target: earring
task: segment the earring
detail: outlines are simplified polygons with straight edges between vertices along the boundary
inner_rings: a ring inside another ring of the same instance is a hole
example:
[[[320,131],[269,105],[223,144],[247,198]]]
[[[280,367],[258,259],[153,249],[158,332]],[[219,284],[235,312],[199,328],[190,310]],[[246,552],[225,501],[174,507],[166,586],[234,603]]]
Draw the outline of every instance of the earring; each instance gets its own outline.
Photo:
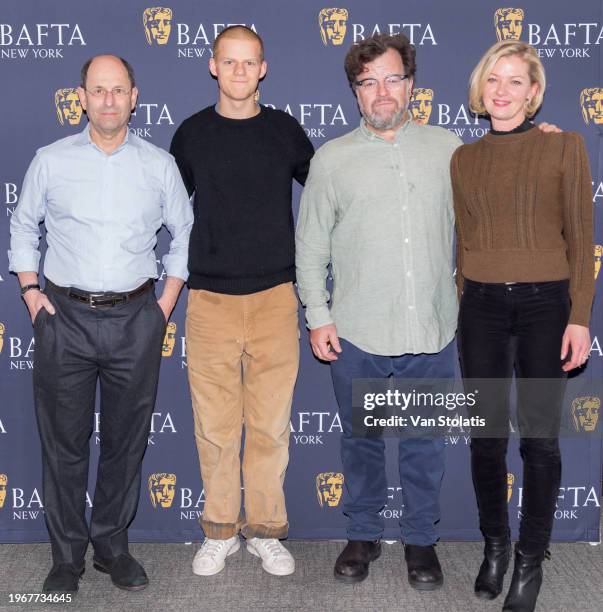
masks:
[[[260,94],[259,89],[255,91],[254,97],[254,101],[256,104],[258,103],[260,98]]]

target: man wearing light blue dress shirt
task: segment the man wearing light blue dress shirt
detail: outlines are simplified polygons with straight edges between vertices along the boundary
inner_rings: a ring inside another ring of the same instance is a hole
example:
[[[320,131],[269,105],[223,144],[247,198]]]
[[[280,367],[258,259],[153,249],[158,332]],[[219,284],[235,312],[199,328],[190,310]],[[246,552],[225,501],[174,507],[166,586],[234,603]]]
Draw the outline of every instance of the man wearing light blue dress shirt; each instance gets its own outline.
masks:
[[[45,592],[75,592],[84,569],[84,559],[89,539],[94,546],[94,568],[109,574],[114,585],[127,590],[143,589],[149,582],[143,567],[128,552],[127,528],[136,512],[140,487],[141,467],[155,400],[165,324],[187,277],[188,240],[193,218],[188,196],[171,155],[128,132],[128,122],[138,94],[131,65],[116,56],[97,56],[84,65],[78,94],[90,122],[84,131],[39,149],[25,176],[20,200],[11,221],[10,270],[18,274],[21,292],[33,322],[35,343],[34,398],[42,448],[45,515],[52,546],[53,566],[43,586]],[[84,518],[89,455],[89,440],[93,426],[96,384],[99,379],[101,396],[100,455],[90,528]],[[155,299],[153,284],[158,275],[154,249],[157,231],[165,224],[172,237],[168,254],[162,258],[167,274],[160,299]],[[40,222],[45,222],[48,246],[44,263],[45,291],[38,285]]]

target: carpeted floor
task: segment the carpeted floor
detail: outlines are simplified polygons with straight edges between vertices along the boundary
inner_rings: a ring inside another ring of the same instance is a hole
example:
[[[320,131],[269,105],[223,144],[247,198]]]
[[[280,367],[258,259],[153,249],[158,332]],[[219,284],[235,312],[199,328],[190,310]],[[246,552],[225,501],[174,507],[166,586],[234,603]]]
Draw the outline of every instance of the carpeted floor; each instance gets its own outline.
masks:
[[[9,603],[9,593],[38,593],[49,568],[50,550],[47,544],[0,545],[0,610],[54,610],[135,612],[201,610],[211,612],[230,612],[246,610],[309,611],[323,612],[340,611],[358,611],[461,612],[501,610],[504,593],[492,603],[479,600],[472,594],[472,583],[481,559],[481,543],[442,542],[437,549],[445,574],[445,584],[441,590],[431,593],[420,593],[408,587],[401,543],[384,544],[382,557],[372,564],[370,576],[361,584],[350,586],[334,581],[332,574],[334,560],[343,546],[342,542],[311,542],[291,541],[286,544],[295,556],[297,567],[295,574],[289,577],[271,577],[261,569],[260,560],[246,552],[244,545],[239,552],[228,558],[225,570],[216,576],[205,578],[194,576],[191,571],[191,561],[198,544],[131,544],[131,551],[144,565],[151,582],[147,589],[132,594],[113,587],[108,576],[93,569],[89,552],[86,571],[74,602],[68,605],[18,605]],[[537,610],[541,612],[575,612],[603,610],[603,552],[601,546],[578,544],[552,544],[550,561],[545,562],[543,585]],[[505,585],[511,579],[509,571]]]

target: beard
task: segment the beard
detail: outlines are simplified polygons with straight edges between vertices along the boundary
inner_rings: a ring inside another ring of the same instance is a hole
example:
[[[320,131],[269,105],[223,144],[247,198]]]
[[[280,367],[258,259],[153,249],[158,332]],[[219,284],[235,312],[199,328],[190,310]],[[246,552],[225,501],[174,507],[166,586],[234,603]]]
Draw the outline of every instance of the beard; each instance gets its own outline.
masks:
[[[387,112],[384,114],[372,112],[359,105],[360,111],[366,122],[374,128],[381,131],[393,129],[401,123],[408,108],[399,106],[390,98],[386,99],[393,101],[396,105],[392,111]],[[376,101],[385,101],[383,99]]]

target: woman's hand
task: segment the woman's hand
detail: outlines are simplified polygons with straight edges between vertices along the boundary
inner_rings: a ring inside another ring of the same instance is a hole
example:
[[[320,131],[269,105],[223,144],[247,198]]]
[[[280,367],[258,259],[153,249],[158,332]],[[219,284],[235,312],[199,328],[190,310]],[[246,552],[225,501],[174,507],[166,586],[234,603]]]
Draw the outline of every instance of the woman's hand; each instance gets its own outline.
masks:
[[[568,324],[562,338],[561,353],[560,357],[562,362],[568,355],[569,350],[570,360],[563,364],[562,369],[567,372],[575,368],[582,366],[588,360],[590,352],[591,344],[589,328],[587,327],[575,324]]]

